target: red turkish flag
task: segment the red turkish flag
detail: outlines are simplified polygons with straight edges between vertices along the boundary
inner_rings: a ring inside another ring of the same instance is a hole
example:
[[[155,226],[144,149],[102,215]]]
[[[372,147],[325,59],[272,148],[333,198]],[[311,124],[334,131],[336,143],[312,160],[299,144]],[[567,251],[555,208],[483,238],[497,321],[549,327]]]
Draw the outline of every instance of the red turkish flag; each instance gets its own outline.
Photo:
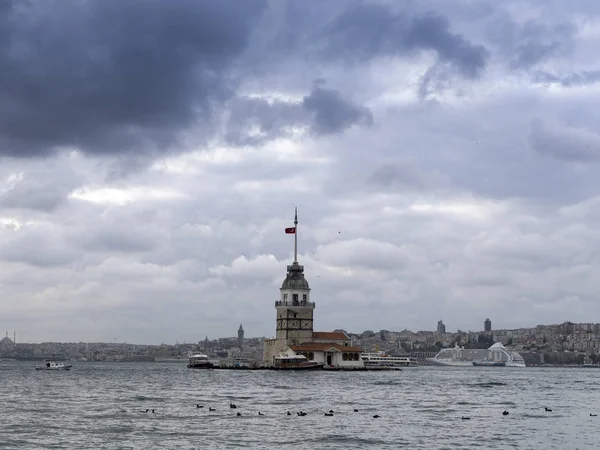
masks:
[[[288,234],[295,234],[296,232],[296,227],[291,227],[289,228],[285,228],[285,233]]]

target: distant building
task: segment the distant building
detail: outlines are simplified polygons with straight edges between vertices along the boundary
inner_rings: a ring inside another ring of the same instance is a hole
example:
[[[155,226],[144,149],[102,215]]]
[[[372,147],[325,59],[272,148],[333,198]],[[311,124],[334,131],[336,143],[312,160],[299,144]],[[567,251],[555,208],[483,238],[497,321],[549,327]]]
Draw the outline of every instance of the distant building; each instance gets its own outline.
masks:
[[[238,330],[238,346],[241,352],[242,349],[243,351],[244,334],[244,330],[242,326],[242,324],[240,324],[240,326]]]
[[[488,318],[486,318],[484,322],[484,331],[486,332],[490,332],[492,331],[492,327],[491,320]]]
[[[8,336],[8,332],[7,332],[5,337],[0,340],[0,354],[5,352],[9,352],[14,350],[15,348],[15,344]]]
[[[437,324],[437,332],[441,334],[442,334],[446,333],[446,329],[445,325],[442,320],[439,320]]]

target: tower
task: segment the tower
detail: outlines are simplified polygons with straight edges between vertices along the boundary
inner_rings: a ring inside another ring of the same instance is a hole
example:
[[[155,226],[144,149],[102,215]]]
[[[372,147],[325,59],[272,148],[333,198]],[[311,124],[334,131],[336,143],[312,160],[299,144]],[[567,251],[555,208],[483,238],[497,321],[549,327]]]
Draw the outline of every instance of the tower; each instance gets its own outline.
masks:
[[[297,249],[298,221],[296,208],[294,222],[294,227],[285,229],[286,234],[294,234],[294,260],[292,264],[287,266],[287,274],[280,289],[280,299],[275,302],[276,314],[276,338],[265,341],[264,362],[272,363],[273,358],[277,356],[288,346],[306,342],[311,342],[313,337],[313,312],[315,308],[315,303],[310,301],[310,287],[304,276],[304,266],[299,264],[297,260]]]
[[[484,322],[484,331],[487,332],[491,332],[492,328],[491,320],[488,318],[486,318]]]
[[[240,324],[240,326],[238,330],[238,344],[240,351],[243,349],[244,335],[244,330],[242,326],[242,324]]]
[[[442,320],[439,320],[437,326],[437,331],[439,334],[443,334],[446,332],[446,328],[445,325]]]

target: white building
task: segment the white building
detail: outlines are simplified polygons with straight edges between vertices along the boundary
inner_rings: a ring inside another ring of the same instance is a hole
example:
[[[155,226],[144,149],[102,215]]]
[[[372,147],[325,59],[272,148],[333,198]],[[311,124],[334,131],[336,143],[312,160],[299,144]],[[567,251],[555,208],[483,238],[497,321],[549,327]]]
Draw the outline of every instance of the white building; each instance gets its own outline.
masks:
[[[360,358],[361,348],[352,347],[350,338],[344,332],[313,332],[313,314],[315,307],[315,303],[311,302],[309,285],[304,276],[304,267],[297,262],[297,214],[296,214],[293,228],[286,229],[287,233],[294,232],[294,260],[292,264],[287,266],[287,275],[280,289],[280,299],[274,303],[277,312],[276,319],[276,335],[274,339],[265,339],[263,362],[268,365],[274,365],[274,359],[282,353],[288,353],[303,354],[310,360],[321,362],[329,366],[363,366]]]

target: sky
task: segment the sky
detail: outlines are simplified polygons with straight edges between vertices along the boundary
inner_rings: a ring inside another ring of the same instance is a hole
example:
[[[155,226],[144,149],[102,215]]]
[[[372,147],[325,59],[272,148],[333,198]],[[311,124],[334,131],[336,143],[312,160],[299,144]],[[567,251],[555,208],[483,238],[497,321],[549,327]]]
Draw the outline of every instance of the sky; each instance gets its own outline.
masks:
[[[418,0],[237,0],[101,0],[3,0],[0,6],[0,331],[17,332],[17,342],[97,341],[157,344],[235,336],[241,322],[247,337],[275,335],[275,302],[293,254],[293,235],[285,234],[298,207],[298,253],[315,302],[315,330],[433,330],[442,319],[449,330],[481,330],[488,316],[494,328],[530,327],[539,324],[600,321],[600,177],[600,116],[597,99],[600,92],[600,3],[596,0]]]

